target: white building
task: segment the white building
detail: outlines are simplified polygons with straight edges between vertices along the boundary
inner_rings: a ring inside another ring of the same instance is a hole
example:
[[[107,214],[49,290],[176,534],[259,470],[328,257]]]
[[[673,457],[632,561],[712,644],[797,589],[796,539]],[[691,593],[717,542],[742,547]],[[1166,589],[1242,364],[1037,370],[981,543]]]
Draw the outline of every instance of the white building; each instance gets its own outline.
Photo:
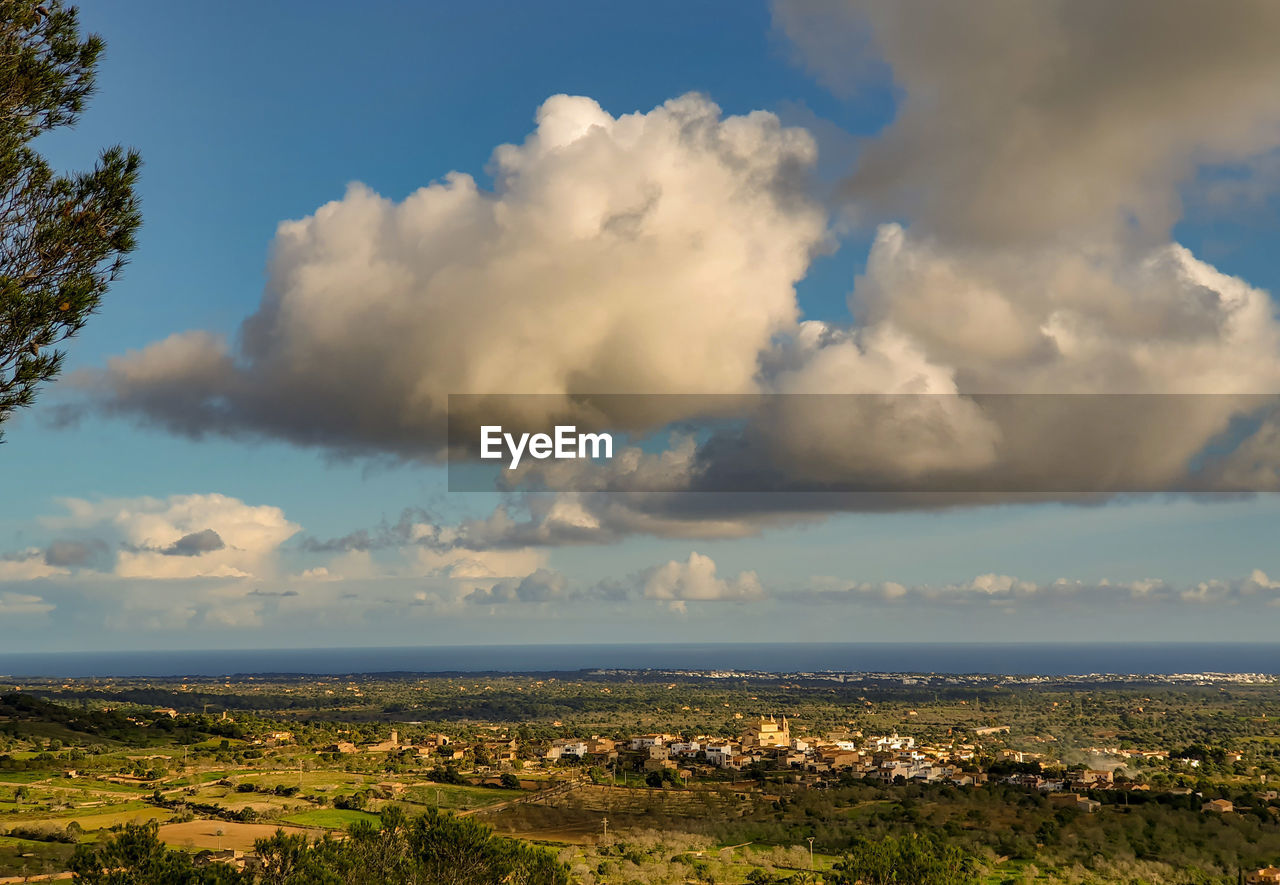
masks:
[[[656,734],[652,734],[632,737],[630,741],[630,749],[635,750],[645,749],[656,746],[662,746],[665,742],[666,735]]]
[[[725,767],[728,763],[737,753],[737,749],[732,743],[709,744],[706,748],[706,756],[709,762],[719,767]]]
[[[880,737],[872,739],[872,745],[877,752],[886,752],[906,750],[914,748],[915,742],[914,737],[904,736],[899,736],[896,732],[890,736]]]

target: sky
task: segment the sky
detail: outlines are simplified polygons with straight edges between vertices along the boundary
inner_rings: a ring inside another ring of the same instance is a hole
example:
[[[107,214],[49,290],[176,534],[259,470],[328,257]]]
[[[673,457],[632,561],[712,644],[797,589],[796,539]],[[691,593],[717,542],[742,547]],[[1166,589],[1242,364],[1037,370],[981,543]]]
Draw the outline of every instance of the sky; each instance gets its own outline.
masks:
[[[96,93],[79,123],[36,144],[61,169],[82,169],[109,143],[141,151],[144,226],[129,268],[68,352],[68,372],[7,427],[0,453],[0,645],[11,651],[670,641],[1271,640],[1279,611],[1280,423],[1237,396],[1280,393],[1276,193],[1280,192],[1280,60],[1270,48],[1280,9],[1267,0],[1207,5],[1190,0],[898,3],[852,0],[688,3],[246,4],[85,3],[81,21],[107,41]],[[451,492],[440,454],[449,394],[652,394],[662,416],[620,403],[601,419],[640,437],[687,418],[673,394],[895,395],[840,418],[810,407],[758,420],[727,446],[655,436],[612,473],[571,474],[560,492]],[[1172,415],[1083,416],[1067,429],[972,399],[989,394],[1189,394]],[[785,496],[760,490],[764,473],[807,483],[875,482],[929,493],[937,476],[958,477],[968,493]],[[698,491],[707,474],[745,477],[740,494]],[[988,491],[1016,474],[1019,493]]]

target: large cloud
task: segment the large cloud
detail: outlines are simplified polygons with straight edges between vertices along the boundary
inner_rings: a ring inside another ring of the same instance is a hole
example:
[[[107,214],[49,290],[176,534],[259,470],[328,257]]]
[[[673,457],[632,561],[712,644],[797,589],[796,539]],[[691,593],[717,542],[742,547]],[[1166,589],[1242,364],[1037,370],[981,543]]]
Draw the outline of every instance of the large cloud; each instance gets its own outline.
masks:
[[[806,193],[806,171],[816,158],[813,140],[801,129],[786,129],[768,112],[725,118],[711,101],[690,94],[650,111],[613,118],[588,98],[553,96],[539,109],[537,130],[521,145],[503,145],[494,153],[495,192],[485,192],[470,176],[454,173],[396,203],[358,185],[308,218],[279,225],[265,295],[234,348],[203,332],[183,333],[114,360],[94,385],[106,408],[143,417],[182,434],[262,434],[337,451],[425,456],[440,444],[449,393],[737,393],[753,390],[759,354],[798,318],[793,286],[826,240],[824,212]]]
[[[1163,240],[1180,213],[1178,187],[1204,163],[1242,162],[1275,147],[1280,126],[1280,57],[1273,48],[1280,30],[1280,7],[1268,0],[1204,3],[1199,0],[1040,0],[974,0],[962,4],[855,0],[775,0],[776,21],[799,48],[803,60],[830,84],[858,88],[851,78],[868,75],[868,52],[882,57],[903,97],[889,130],[866,142],[847,187],[864,216],[909,217],[920,229],[953,240],[1002,244],[1140,234],[1152,242]]]

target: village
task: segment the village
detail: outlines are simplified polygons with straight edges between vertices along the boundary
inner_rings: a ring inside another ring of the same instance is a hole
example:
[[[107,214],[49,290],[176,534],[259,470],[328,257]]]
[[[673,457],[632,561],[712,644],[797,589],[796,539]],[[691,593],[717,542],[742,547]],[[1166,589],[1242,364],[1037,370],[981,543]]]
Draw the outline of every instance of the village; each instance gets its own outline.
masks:
[[[524,746],[514,737],[469,744],[440,733],[405,742],[394,728],[388,740],[362,744],[339,740],[316,751],[333,756],[364,753],[385,753],[413,757],[422,763],[443,763],[483,777],[519,771],[525,778],[542,769],[547,776],[581,765],[602,773],[613,783],[630,784],[637,775],[650,786],[681,785],[691,781],[737,779],[742,774],[765,780],[781,776],[802,787],[825,789],[837,780],[852,778],[885,785],[940,784],[967,787],[999,782],[1049,795],[1051,800],[1091,814],[1104,803],[1085,794],[1091,791],[1152,791],[1152,785],[1126,767],[1131,763],[1158,763],[1192,776],[1201,764],[1201,759],[1173,757],[1169,750],[1137,750],[1114,747],[1084,747],[1081,754],[1107,762],[1105,768],[1063,764],[1042,754],[1011,749],[1000,738],[1011,730],[1003,725],[980,727],[946,744],[924,745],[908,734],[865,736],[857,730],[822,737],[796,734],[785,715],[767,715],[749,720],[736,740],[713,736],[651,733],[622,737],[559,738],[538,746]],[[1232,801],[1213,798],[1202,804],[1201,811],[1220,814],[1234,812]],[[292,732],[270,732],[262,742],[273,746],[293,740]],[[1168,794],[1191,796],[1191,786],[1169,785],[1162,788]],[[1276,790],[1262,790],[1257,797],[1269,802],[1280,798]],[[1226,761],[1239,761],[1240,753],[1225,753]],[[1271,806],[1280,817],[1280,805]]]

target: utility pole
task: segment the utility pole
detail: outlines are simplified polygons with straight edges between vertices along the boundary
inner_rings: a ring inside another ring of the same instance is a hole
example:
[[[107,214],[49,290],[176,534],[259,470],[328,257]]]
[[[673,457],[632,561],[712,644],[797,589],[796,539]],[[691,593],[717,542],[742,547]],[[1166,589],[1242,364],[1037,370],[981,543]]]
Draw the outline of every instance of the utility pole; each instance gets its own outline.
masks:
[[[814,871],[814,847],[813,849],[814,841],[814,837],[808,837],[810,860],[810,868],[811,878]]]
[[[607,816],[602,817],[603,832],[602,843],[607,843],[607,831],[608,821]]]

